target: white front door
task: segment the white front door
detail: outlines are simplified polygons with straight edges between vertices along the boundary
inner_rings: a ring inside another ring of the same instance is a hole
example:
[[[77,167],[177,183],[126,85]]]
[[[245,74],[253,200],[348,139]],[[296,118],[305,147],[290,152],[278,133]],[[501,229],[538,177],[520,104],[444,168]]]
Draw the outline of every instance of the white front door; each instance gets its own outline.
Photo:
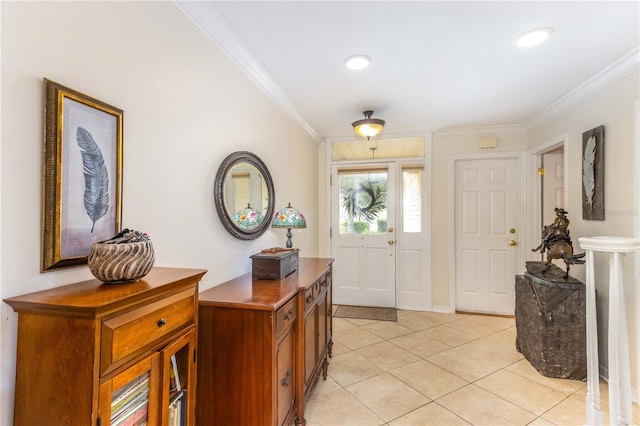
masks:
[[[519,175],[518,158],[499,158],[501,159],[460,160],[455,162],[455,254],[456,310],[462,311],[504,314],[514,314],[515,304],[514,282],[517,271],[519,232],[519,202],[518,189]]]
[[[333,299],[335,304],[364,306],[395,307],[395,184],[395,164],[366,164],[356,169],[333,166],[332,177],[332,255],[335,259],[333,271]]]

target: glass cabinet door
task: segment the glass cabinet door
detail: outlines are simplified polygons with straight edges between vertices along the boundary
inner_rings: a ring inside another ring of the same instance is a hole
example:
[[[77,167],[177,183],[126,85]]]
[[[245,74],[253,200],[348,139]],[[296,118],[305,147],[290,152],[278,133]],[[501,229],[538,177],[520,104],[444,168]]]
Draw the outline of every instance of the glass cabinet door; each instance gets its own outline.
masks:
[[[119,426],[124,425],[131,426],[152,425],[157,424],[158,412],[159,366],[159,354],[156,353],[148,357],[100,385],[99,417],[101,426]]]
[[[195,354],[196,342],[196,329],[192,329],[177,339],[161,351],[162,375],[162,387],[161,412],[162,418],[159,424],[163,426],[189,426],[195,424],[195,402],[196,358]]]

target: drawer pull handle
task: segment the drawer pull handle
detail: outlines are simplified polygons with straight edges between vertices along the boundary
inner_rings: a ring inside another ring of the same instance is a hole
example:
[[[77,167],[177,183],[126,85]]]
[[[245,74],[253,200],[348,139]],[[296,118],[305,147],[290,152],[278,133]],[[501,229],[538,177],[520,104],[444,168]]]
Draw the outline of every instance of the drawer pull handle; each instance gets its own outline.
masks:
[[[284,318],[286,322],[287,321],[293,318],[294,314],[293,315],[293,310],[289,310],[284,314]]]
[[[164,326],[165,324],[166,326],[166,320],[164,318],[160,318],[157,322],[157,326],[160,327]]]
[[[283,387],[287,387],[290,385],[291,381],[291,370],[289,369],[286,374],[285,378],[281,380],[281,384]]]

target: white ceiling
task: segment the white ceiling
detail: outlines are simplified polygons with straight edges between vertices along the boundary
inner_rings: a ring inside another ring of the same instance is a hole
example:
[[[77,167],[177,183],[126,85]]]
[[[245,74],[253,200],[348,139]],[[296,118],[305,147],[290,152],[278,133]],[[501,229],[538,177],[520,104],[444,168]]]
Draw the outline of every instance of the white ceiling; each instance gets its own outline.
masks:
[[[427,130],[495,126],[524,126],[540,122],[638,68],[640,36],[640,1],[497,1],[493,2],[475,1],[242,1],[186,2],[176,1],[176,5],[277,103],[317,141],[326,137],[354,137],[350,122],[363,118],[362,110],[375,110],[374,117],[387,120],[384,135],[416,133]],[[546,43],[522,50],[511,45],[513,38],[527,30],[550,25],[556,31]],[[363,71],[349,71],[343,61],[353,54],[366,54],[373,59],[372,65]]]

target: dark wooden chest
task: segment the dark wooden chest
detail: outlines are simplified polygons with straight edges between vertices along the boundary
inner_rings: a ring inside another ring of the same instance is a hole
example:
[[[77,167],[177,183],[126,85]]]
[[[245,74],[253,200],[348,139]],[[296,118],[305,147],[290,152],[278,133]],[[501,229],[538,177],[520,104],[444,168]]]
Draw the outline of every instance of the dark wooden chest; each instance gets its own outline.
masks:
[[[280,280],[298,269],[299,259],[299,248],[292,250],[273,253],[258,253],[251,256],[252,262],[252,275],[253,279],[265,279]]]

